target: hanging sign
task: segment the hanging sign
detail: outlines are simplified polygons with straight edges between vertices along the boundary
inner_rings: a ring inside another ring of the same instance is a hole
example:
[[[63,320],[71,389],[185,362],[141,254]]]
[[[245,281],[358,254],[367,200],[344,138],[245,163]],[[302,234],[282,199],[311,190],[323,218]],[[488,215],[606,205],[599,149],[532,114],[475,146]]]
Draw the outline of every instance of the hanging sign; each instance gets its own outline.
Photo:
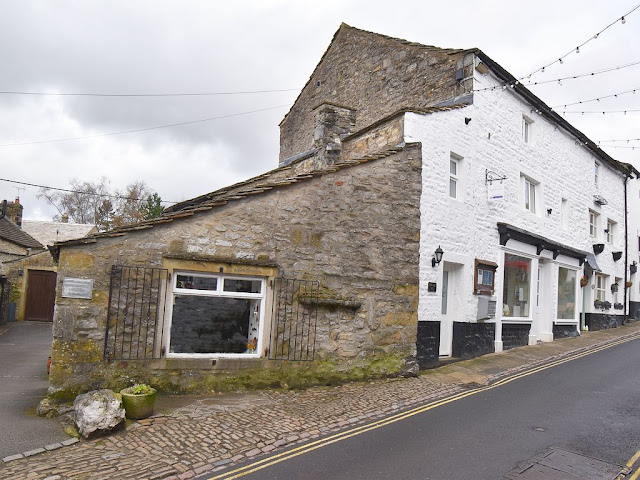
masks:
[[[502,181],[491,181],[487,184],[488,200],[490,201],[503,200],[505,193],[504,185]]]
[[[503,181],[506,180],[506,176],[501,175],[486,169],[485,172],[485,184],[487,185],[488,201],[504,200],[504,186]]]

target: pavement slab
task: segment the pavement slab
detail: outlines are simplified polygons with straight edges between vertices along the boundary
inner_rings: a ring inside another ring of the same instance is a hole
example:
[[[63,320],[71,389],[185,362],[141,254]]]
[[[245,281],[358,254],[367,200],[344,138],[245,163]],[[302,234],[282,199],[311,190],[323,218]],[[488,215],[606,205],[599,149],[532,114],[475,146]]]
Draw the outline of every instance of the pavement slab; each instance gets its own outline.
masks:
[[[557,340],[551,343],[513,349],[509,351],[454,363],[424,372],[416,378],[392,378],[327,387],[316,387],[303,390],[276,390],[218,395],[179,397],[161,397],[158,410],[163,414],[135,423],[126,430],[105,438],[80,442],[26,458],[19,458],[0,465],[0,477],[21,480],[58,476],[59,480],[84,479],[111,479],[134,478],[139,480],[168,478],[183,479],[230,466],[234,463],[275,451],[325,435],[383,418],[403,410],[468,390],[479,385],[487,385],[501,378],[624,338],[640,336],[640,324],[632,324],[613,330],[586,333],[580,337]]]

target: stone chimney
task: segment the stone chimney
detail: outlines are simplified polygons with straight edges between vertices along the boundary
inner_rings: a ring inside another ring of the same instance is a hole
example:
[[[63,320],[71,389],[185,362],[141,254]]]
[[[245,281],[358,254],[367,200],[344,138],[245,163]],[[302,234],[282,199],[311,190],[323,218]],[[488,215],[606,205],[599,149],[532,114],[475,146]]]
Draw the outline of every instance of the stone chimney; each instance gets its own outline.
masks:
[[[350,134],[354,130],[356,118],[356,111],[349,108],[325,102],[315,108],[314,147],[318,149],[316,168],[322,168],[335,163],[339,161],[342,153],[342,139]]]
[[[61,222],[64,223],[68,223],[69,221],[69,217],[67,213],[63,213],[61,216]]]
[[[15,197],[15,202],[8,202],[7,205],[6,217],[13,222],[19,227],[21,227],[22,221],[23,207],[20,203],[19,197]]]

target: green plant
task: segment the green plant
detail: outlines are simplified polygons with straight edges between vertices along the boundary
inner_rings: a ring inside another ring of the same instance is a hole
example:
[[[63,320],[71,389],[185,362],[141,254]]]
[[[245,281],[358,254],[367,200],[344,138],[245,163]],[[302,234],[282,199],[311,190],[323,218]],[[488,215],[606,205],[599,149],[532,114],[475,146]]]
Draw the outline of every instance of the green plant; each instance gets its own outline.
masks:
[[[154,392],[153,388],[146,384],[135,384],[134,386],[129,389],[130,393],[136,395],[144,395],[149,394]]]
[[[20,298],[20,292],[18,288],[17,283],[13,283],[9,294],[9,302],[12,303],[18,303],[18,302]]]

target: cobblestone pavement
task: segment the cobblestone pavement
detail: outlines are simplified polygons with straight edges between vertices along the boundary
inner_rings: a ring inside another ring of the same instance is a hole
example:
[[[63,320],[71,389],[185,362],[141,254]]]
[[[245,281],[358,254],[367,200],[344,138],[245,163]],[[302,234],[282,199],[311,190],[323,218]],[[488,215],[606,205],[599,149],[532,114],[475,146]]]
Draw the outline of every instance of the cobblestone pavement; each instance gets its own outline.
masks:
[[[324,435],[378,419],[413,406],[451,395],[578,352],[595,348],[623,337],[640,336],[640,325],[634,324],[613,330],[589,333],[577,338],[559,340],[552,343],[514,349],[501,354],[493,354],[427,371],[417,378],[379,380],[332,387],[316,387],[301,391],[269,391],[189,398],[187,402],[164,415],[138,421],[124,431],[105,438],[81,442],[0,465],[0,479],[39,479],[56,480],[79,479],[160,479],[183,480],[204,473],[225,468],[230,464]]]

